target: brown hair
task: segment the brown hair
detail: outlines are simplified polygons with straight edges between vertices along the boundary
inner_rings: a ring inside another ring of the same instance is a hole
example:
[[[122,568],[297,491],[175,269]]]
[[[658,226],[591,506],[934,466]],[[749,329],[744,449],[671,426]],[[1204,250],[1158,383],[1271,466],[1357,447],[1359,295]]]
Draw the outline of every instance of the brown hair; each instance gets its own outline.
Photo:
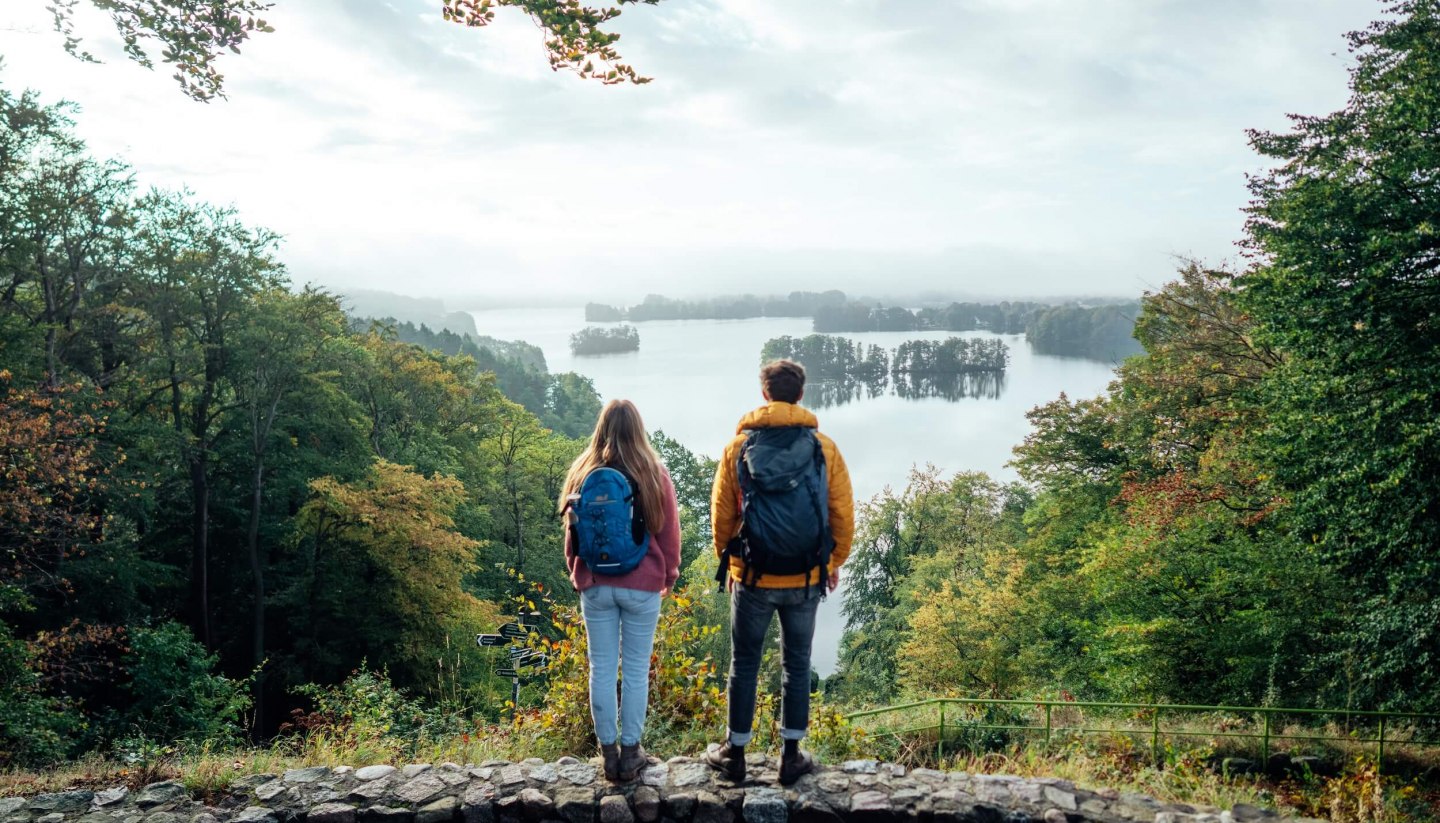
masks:
[[[651,534],[659,533],[666,525],[666,508],[664,498],[662,476],[665,470],[663,464],[646,437],[642,419],[635,405],[630,400],[612,399],[602,410],[589,443],[571,465],[562,488],[559,503],[562,512],[568,495],[577,493],[586,476],[597,467],[610,467],[624,472],[634,483],[639,510],[644,518],[646,528]]]
[[[806,377],[804,367],[793,361],[781,359],[770,362],[763,366],[760,372],[760,381],[766,397],[773,401],[792,403],[798,402],[802,395]]]

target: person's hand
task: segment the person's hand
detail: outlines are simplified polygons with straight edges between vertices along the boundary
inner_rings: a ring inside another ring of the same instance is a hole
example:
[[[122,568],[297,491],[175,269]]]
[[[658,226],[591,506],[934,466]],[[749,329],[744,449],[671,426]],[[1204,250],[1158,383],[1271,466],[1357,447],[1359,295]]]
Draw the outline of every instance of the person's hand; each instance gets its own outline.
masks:
[[[836,569],[830,573],[827,581],[828,591],[832,592],[835,591],[838,586],[839,580],[839,571]]]
[[[666,587],[661,590],[661,597],[664,598],[669,596],[671,592],[671,587]]]

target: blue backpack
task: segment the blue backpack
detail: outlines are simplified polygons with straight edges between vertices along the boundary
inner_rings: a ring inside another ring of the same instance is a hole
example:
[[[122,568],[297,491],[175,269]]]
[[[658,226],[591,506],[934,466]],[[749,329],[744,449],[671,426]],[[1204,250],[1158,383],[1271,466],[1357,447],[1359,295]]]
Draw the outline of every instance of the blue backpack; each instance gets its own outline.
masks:
[[[623,575],[635,569],[647,554],[649,546],[649,535],[639,508],[635,503],[634,483],[623,472],[609,467],[601,467],[590,472],[581,484],[578,494],[569,495],[565,508],[577,556],[597,575]]]

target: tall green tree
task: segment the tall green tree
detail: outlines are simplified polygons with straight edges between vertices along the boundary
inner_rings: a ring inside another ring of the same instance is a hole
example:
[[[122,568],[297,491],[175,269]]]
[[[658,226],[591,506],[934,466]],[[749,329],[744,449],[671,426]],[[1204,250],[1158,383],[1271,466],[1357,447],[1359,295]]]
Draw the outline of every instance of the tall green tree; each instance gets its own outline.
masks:
[[[1368,708],[1435,709],[1440,702],[1440,475],[1440,125],[1440,1],[1410,0],[1392,5],[1387,18],[1348,37],[1356,63],[1350,74],[1350,98],[1342,109],[1326,116],[1293,116],[1290,131],[1251,133],[1253,147],[1278,165],[1253,180],[1247,243],[1257,262],[1242,280],[1244,305],[1255,317],[1257,340],[1284,352],[1285,359],[1268,380],[1265,462],[1290,500],[1294,531],[1333,561],[1361,597],[1348,622],[1344,670],[1358,674],[1350,687],[1358,703]]]

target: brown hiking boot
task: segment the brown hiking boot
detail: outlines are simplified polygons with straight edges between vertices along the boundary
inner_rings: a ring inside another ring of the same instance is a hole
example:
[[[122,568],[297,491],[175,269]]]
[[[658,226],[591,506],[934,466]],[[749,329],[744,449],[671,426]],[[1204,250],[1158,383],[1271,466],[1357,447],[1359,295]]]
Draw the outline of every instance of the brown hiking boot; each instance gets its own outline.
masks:
[[[816,765],[814,759],[808,752],[801,750],[797,747],[793,756],[782,752],[779,770],[779,781],[781,785],[789,786],[795,782],[801,777],[814,771]]]
[[[621,753],[618,743],[601,744],[601,751],[603,762],[603,770],[606,779],[611,782],[620,782],[620,767]]]
[[[652,757],[646,753],[640,743],[632,745],[621,745],[618,773],[620,781],[627,782],[635,780],[643,770],[660,762],[658,758]]]
[[[703,757],[705,763],[733,782],[739,783],[744,781],[746,774],[746,765],[744,757],[743,747],[738,749],[728,741],[720,745],[710,745]]]

